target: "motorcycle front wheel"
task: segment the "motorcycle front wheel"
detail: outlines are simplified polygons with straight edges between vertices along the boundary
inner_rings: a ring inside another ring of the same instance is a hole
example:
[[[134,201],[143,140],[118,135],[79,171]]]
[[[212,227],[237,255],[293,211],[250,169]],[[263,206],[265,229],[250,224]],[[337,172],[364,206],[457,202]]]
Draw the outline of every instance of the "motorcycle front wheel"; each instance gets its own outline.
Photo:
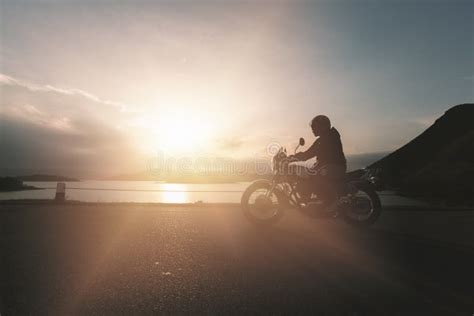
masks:
[[[267,195],[271,188],[271,182],[264,180],[257,180],[248,187],[243,194],[241,200],[241,205],[243,213],[248,220],[253,223],[259,225],[269,225],[274,224],[280,220],[284,213],[284,194],[279,190],[275,189],[272,193]]]

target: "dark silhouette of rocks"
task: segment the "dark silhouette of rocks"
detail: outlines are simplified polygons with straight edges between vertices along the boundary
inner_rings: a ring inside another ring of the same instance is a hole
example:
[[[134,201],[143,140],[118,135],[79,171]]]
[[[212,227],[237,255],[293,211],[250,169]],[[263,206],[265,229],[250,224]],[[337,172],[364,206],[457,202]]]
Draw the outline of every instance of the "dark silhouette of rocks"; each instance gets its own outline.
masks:
[[[24,185],[22,181],[16,178],[12,177],[0,177],[0,192],[16,191],[27,190],[38,189],[32,186]]]
[[[22,181],[27,181],[32,182],[37,181],[44,182],[53,181],[51,182],[61,181],[70,182],[74,182],[81,181],[78,179],[69,177],[53,175],[39,174],[35,174],[33,175],[17,176],[16,178]]]
[[[387,186],[398,190],[406,195],[422,197],[454,205],[463,204],[473,204],[474,188],[474,104],[463,104],[452,107],[431,126],[417,137],[402,147],[368,167],[374,169],[380,168],[382,177]]]

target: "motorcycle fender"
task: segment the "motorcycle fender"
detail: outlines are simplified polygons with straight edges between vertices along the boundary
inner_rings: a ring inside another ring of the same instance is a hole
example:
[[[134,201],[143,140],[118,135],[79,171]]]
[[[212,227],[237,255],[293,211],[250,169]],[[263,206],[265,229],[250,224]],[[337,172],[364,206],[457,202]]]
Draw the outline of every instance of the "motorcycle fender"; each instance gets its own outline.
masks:
[[[349,188],[354,187],[358,189],[373,189],[373,184],[366,180],[357,180],[355,181],[350,181],[348,184]]]
[[[257,183],[263,185],[269,185],[267,186],[271,187],[272,183],[270,180],[264,179],[259,179],[254,181],[250,184],[252,185],[257,184]]]
[[[253,181],[251,184],[251,186],[256,184],[263,185],[261,186],[265,185],[269,187],[269,189],[272,185],[272,181],[264,179],[260,179]],[[280,196],[285,198],[285,200],[289,200],[287,196],[280,185],[277,185],[274,189],[275,194],[280,195]]]

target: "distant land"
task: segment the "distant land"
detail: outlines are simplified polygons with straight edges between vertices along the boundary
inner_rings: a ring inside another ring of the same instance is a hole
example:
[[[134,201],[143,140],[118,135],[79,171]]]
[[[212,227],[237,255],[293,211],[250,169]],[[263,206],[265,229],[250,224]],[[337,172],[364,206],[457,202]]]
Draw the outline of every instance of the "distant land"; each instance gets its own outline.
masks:
[[[79,181],[83,177],[86,179],[93,179],[113,181],[160,181],[172,183],[230,183],[251,181],[261,178],[268,178],[269,174],[260,175],[254,174],[241,175],[217,174],[199,174],[183,175],[170,173],[165,175],[157,175],[145,170],[103,177],[95,178],[92,174],[79,176],[81,178],[58,175],[59,174],[68,174],[68,170],[63,170],[56,172],[52,169],[34,169],[4,169],[0,168],[0,176],[17,178],[22,181],[31,182],[56,182],[61,181],[68,182]],[[386,155],[388,153],[363,153],[365,154],[347,155],[348,169],[352,170],[366,167]],[[270,159],[267,160],[266,166],[269,172],[271,164]],[[237,161],[237,166],[241,163],[246,161]]]
[[[55,182],[59,181],[70,182],[76,182],[80,181],[79,179],[70,177],[61,176],[55,175],[39,174],[36,174],[32,175],[27,175],[14,177],[22,181],[33,182],[50,182],[48,181]]]
[[[42,189],[36,187],[24,184],[23,182],[56,182],[60,181],[69,182],[76,182],[81,180],[69,177],[55,175],[37,174],[33,175],[26,175],[13,177],[11,176],[4,177],[0,177],[0,192],[20,191],[25,190],[31,190]]]
[[[371,169],[379,169],[384,182],[390,187],[396,189],[403,194],[452,205],[474,205],[474,103],[456,105],[448,110],[420,135],[402,147],[371,165]]]
[[[171,183],[193,183],[197,184],[204,183],[228,183],[243,182],[252,181],[260,178],[264,178],[269,176],[268,174],[260,176],[255,174],[241,175],[233,175],[211,174],[200,174],[198,173],[194,174],[172,175],[174,174],[162,175],[154,175],[148,172],[138,172],[140,173],[127,174],[119,175],[108,178],[105,180],[120,181],[161,181]]]
[[[148,171],[143,171],[135,173],[116,175],[103,180],[122,181],[160,181],[172,183],[229,183],[253,181],[257,179],[267,178],[271,178],[271,164],[270,160],[267,162],[258,162],[261,168],[265,163],[267,172],[260,174],[254,173],[236,174],[225,173],[223,174],[218,172],[212,173],[201,173],[179,174],[170,173],[162,174],[154,174]],[[353,170],[366,167],[388,154],[386,153],[368,153],[366,154],[348,155],[348,169]],[[239,166],[239,161],[235,164]],[[249,166],[253,166],[250,162]],[[253,167],[250,169],[255,170]]]
[[[22,181],[16,178],[12,177],[0,177],[0,192],[23,191],[21,190],[33,190],[40,189],[33,186],[25,185],[24,185]]]

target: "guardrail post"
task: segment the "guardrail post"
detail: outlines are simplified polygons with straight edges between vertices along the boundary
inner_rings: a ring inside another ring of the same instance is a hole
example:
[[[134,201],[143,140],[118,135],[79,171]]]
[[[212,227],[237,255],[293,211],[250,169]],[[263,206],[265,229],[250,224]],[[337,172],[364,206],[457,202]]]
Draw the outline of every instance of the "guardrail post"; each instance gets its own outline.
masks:
[[[57,184],[55,198],[56,201],[64,201],[65,199],[66,183],[62,182],[58,182]]]

